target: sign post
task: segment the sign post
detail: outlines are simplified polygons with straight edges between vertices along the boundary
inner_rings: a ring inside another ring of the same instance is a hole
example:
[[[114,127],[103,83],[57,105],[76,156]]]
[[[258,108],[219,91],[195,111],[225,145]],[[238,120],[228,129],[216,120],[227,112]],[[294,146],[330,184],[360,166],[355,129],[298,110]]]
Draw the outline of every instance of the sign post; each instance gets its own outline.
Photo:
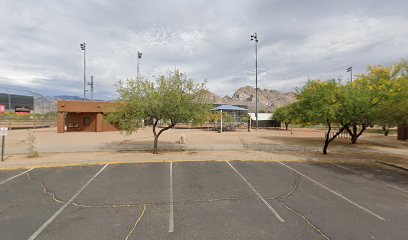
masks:
[[[5,136],[7,136],[8,132],[8,128],[6,127],[0,127],[0,136],[2,136],[2,140],[1,161],[4,161],[4,154],[5,140]]]
[[[6,111],[6,106],[4,105],[0,105],[0,113],[5,113]]]

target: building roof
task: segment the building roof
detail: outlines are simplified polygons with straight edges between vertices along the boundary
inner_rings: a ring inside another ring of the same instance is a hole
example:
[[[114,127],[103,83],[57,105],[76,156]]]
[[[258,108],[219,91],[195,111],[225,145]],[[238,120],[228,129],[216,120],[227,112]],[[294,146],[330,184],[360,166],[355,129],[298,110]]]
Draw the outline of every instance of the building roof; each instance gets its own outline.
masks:
[[[258,113],[258,121],[272,120],[273,114],[271,113]],[[251,119],[251,120],[255,121],[256,119],[255,113],[247,113],[250,115]]]
[[[237,106],[229,105],[223,105],[216,107],[210,110],[213,111],[221,111],[219,110],[226,111],[248,111],[248,109],[242,108]]]

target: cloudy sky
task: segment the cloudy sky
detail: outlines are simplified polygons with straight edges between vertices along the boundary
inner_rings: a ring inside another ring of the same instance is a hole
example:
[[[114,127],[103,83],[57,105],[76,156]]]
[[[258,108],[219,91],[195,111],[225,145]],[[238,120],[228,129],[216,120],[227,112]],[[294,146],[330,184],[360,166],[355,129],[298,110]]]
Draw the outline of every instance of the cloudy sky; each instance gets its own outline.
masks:
[[[238,87],[255,84],[255,64],[254,43],[249,40],[253,31],[258,33],[259,87],[291,92],[295,87],[300,86],[308,79],[342,78],[348,80],[349,76],[345,69],[352,65],[355,73],[363,73],[368,64],[389,64],[408,56],[408,1],[366,0],[353,1],[323,0],[296,1],[286,0],[245,1],[241,0],[228,1],[216,0],[197,1],[187,0],[178,1],[108,0],[63,0],[59,1],[39,0],[0,0],[0,88],[9,87],[27,89],[46,95],[57,95],[64,94],[82,96],[83,86],[83,54],[79,45],[82,41],[87,43],[87,75],[95,75],[95,97],[102,99],[110,99],[115,97],[114,83],[121,79],[136,77],[137,51],[143,52],[140,68],[141,75],[152,78],[176,67],[198,81],[208,80],[208,89],[222,96],[232,94]]]

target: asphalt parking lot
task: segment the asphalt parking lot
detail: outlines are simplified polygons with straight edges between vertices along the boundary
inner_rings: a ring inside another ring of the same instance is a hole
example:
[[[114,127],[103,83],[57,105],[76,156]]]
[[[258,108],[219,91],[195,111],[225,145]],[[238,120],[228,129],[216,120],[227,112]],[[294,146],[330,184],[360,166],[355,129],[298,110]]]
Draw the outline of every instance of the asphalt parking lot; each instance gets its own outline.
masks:
[[[407,239],[408,220],[408,172],[374,164],[306,163],[284,162],[200,162],[146,163],[29,169],[8,171],[0,171],[0,239],[39,239],[195,239]]]

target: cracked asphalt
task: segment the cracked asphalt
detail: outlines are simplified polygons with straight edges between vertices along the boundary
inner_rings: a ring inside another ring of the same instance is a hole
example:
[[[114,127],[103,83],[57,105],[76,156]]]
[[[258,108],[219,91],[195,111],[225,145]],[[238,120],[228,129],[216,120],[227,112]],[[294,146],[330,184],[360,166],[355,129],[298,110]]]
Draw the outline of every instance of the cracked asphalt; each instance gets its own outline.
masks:
[[[256,162],[232,161],[228,162],[202,162],[146,163],[30,169],[7,171],[0,171],[0,239],[26,240],[39,239],[121,239],[125,240],[138,239],[407,239],[408,217],[408,175],[406,171],[391,168],[378,164],[356,164],[334,163]]]

